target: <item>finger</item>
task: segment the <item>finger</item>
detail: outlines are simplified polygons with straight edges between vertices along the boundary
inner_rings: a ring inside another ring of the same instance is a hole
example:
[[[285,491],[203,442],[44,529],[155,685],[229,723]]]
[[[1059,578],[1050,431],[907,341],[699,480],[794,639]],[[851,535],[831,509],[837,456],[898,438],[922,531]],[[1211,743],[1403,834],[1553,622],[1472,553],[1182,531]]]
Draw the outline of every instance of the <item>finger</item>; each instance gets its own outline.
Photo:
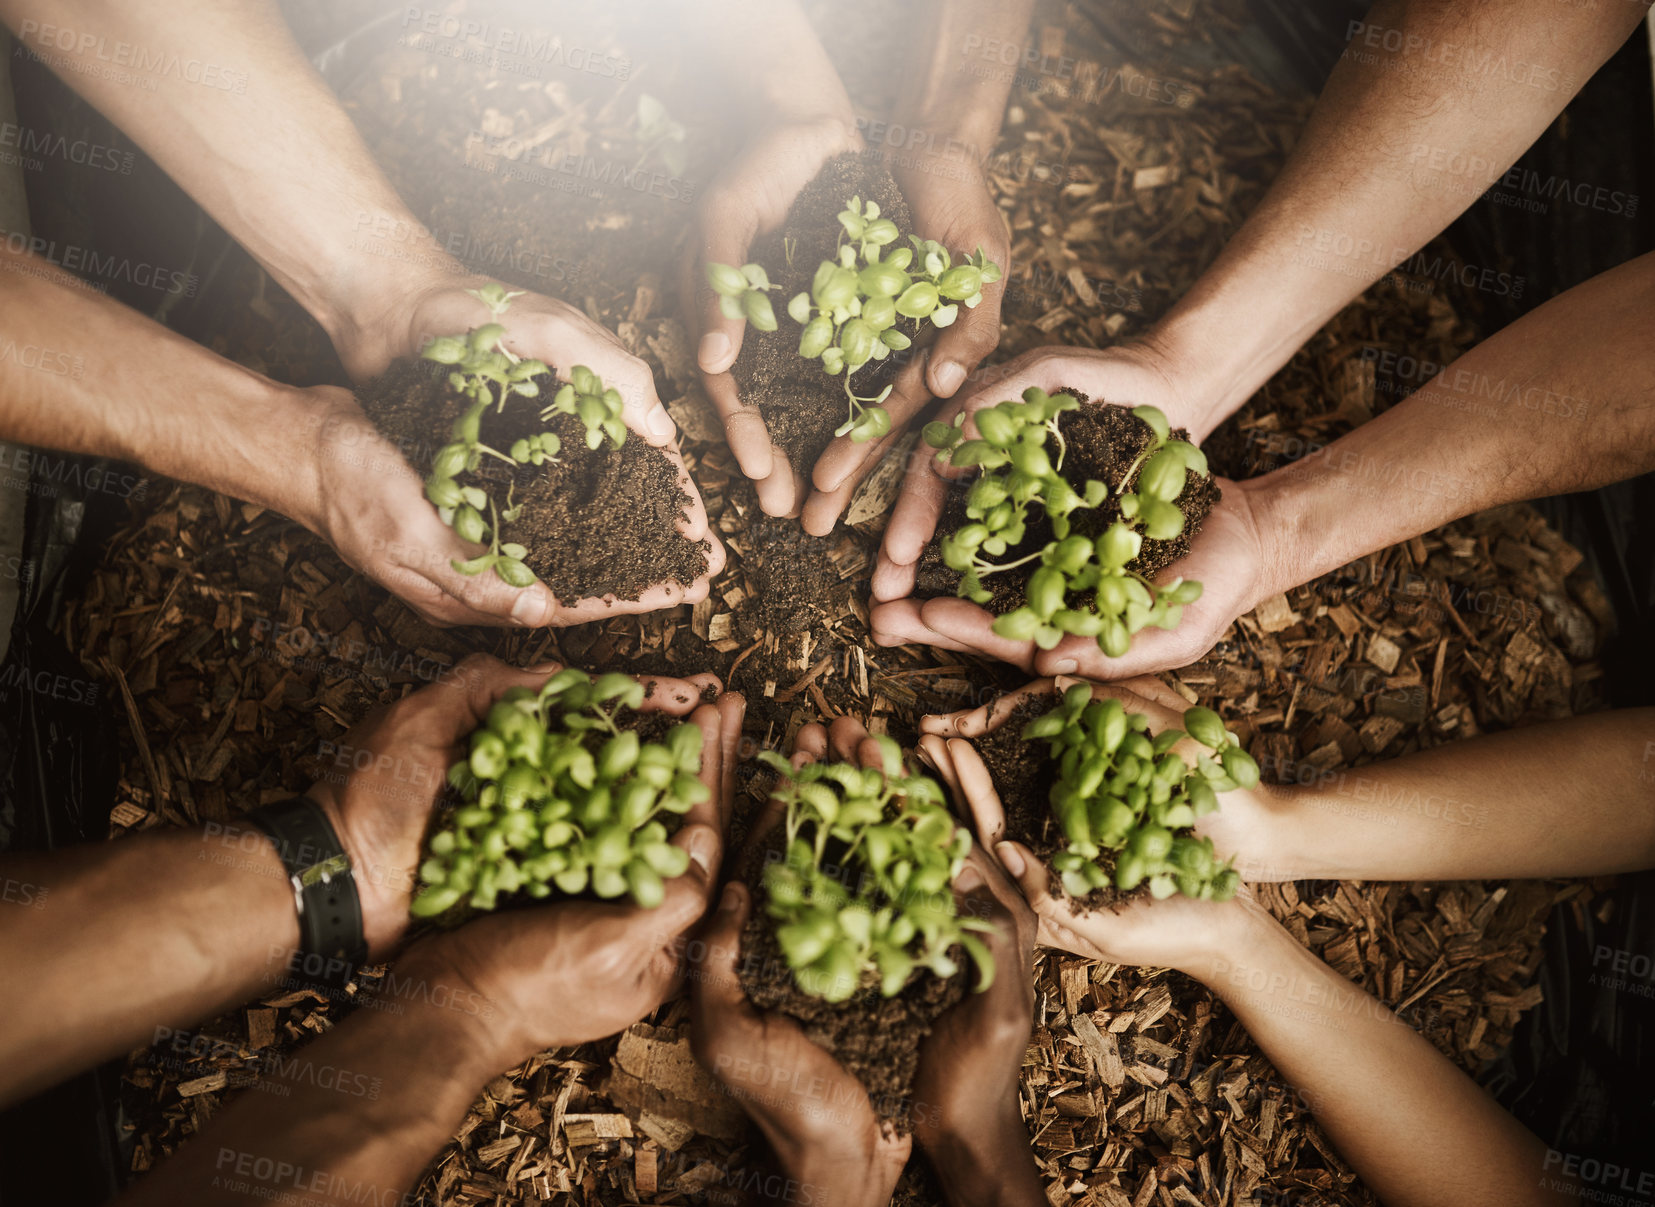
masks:
[[[1050,895],[1047,871],[1044,864],[1037,860],[1022,843],[1011,841],[999,841],[994,847],[997,860],[1016,883],[1024,898],[1037,916],[1060,918],[1067,923],[1069,910],[1058,906]]]
[[[792,760],[793,766],[797,768],[807,762],[816,761],[826,756],[828,745],[827,730],[822,724],[811,723],[802,727],[795,736]]]
[[[722,834],[710,824],[687,821],[673,837],[672,843],[689,854],[690,862],[684,873],[665,882],[662,903],[653,910],[639,910],[668,938],[679,936],[704,915],[716,884],[716,874],[722,855]]]
[[[807,533],[814,536],[829,535],[861,485],[905,435],[893,416],[893,430],[878,442],[857,445],[847,437],[834,441],[818,462],[812,478],[816,487],[806,498],[802,514],[802,523]],[[837,456],[842,445],[854,449],[855,460],[840,474],[832,487],[823,487],[822,482],[824,465]]]
[[[858,761],[859,747],[868,734],[864,725],[854,717],[846,715],[833,719],[828,731],[830,746],[835,757],[840,761],[853,762]]]
[[[439,746],[456,744],[483,723],[494,703],[513,687],[540,688],[559,667],[554,663],[547,669],[528,670],[517,668],[485,654],[472,654],[456,665],[452,676],[400,702],[399,707],[420,701],[423,724]]]
[[[683,296],[693,300],[698,323],[697,363],[703,373],[714,375],[726,372],[739,355],[746,326],[744,319],[725,316],[717,295],[706,279],[706,265],[716,263],[739,268],[746,263],[748,252],[759,225],[759,216],[743,195],[720,189],[708,195],[702,208],[693,248],[690,291]]]
[[[645,688],[645,696],[638,712],[664,712],[673,716],[685,716],[700,703],[707,688],[717,689],[720,685],[718,678],[710,673],[703,673],[685,679],[667,676],[641,675],[636,677]]]
[[[986,704],[973,709],[922,717],[920,724],[921,731],[946,737],[977,738],[996,729],[1027,700],[1034,696],[1050,694],[1053,690],[1053,680],[1040,678],[1000,696]]]
[[[722,713],[716,704],[702,704],[691,713],[688,721],[700,729],[702,736],[700,781],[709,789],[709,798],[691,807],[684,815],[686,823],[697,823],[713,828],[720,836],[724,832],[721,823],[723,811],[719,794],[723,779],[721,759],[723,746]]]
[[[922,619],[922,604],[914,599],[900,599],[877,605],[870,610],[870,628],[874,641],[881,646],[920,644],[953,651],[970,653],[977,652],[976,647],[941,634],[927,626]]]
[[[912,591],[917,563],[935,534],[950,484],[938,474],[934,456],[922,454],[906,474],[883,541],[873,584],[873,599],[882,602],[904,597]]]
[[[742,934],[748,912],[749,898],[746,887],[736,880],[725,884],[717,909],[702,936],[702,943],[692,944],[691,1009],[691,1040],[693,1050],[704,1063],[708,1062],[715,1037],[728,1034],[728,1027],[756,1027],[761,1020],[742,992],[737,970]]]
[[[916,747],[919,757],[929,765],[943,781],[952,799],[959,803],[963,802],[957,773],[945,742],[937,736],[928,734],[921,737]]]
[[[995,617],[979,606],[964,599],[946,597],[927,600],[920,606],[920,617],[924,625],[939,636],[961,643],[964,647],[1018,666],[1026,670],[1032,669],[1036,647],[1030,641],[1015,641],[995,633],[992,627]]]
[[[798,514],[805,491],[803,479],[791,465],[781,449],[773,448],[770,464],[773,470],[768,477],[755,481],[755,488],[761,508],[768,516],[790,517]]]
[[[777,455],[758,407],[742,402],[732,376],[728,372],[702,378],[704,389],[722,419],[728,443],[744,476],[756,482],[767,480],[775,471],[773,461]]]
[[[970,742],[958,738],[947,741],[946,746],[958,779],[960,790],[970,810],[977,841],[990,850],[1004,838],[1005,830],[1004,810],[991,776],[977,751]]]
[[[709,521],[700,492],[689,472],[679,445],[675,442],[663,449],[663,453],[674,466],[678,476],[678,485],[690,501],[676,521],[678,529],[685,539],[694,542],[701,540],[709,535]],[[710,573],[717,573],[717,569],[710,569]]]
[[[725,692],[718,701],[720,716],[720,764],[721,776],[715,790],[720,805],[719,824],[720,832],[727,834],[734,807],[736,770],[739,764],[746,704],[744,696],[735,692]]]
[[[982,300],[974,309],[961,308],[956,322],[942,331],[932,349],[926,374],[926,385],[931,394],[940,399],[951,399],[966,381],[969,373],[998,345],[1001,333],[1000,317],[1004,288],[1003,281],[984,287]]]
[[[838,437],[829,445],[813,469],[812,482],[818,491],[835,494],[847,486],[853,491],[856,483],[872,469],[883,449],[900,437],[912,419],[933,401],[924,381],[925,353],[914,357],[900,369],[892,383],[892,391],[881,405],[891,417],[891,431],[881,443],[857,443],[848,436]]]

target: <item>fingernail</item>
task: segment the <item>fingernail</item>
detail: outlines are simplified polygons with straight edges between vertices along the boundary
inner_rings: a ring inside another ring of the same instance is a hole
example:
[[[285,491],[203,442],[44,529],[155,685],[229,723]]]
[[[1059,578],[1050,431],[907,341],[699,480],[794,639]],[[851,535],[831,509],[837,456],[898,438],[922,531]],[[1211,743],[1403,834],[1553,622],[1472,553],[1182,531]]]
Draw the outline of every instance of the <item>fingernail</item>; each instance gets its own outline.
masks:
[[[527,668],[530,672],[539,673],[553,673],[561,669],[562,665],[558,660],[547,660],[533,665]]]
[[[674,424],[664,405],[657,404],[645,415],[645,425],[648,432],[653,438],[660,439],[668,436],[674,431]]]
[[[714,832],[708,827],[697,827],[689,837],[688,847],[691,859],[706,873],[712,874],[717,844]]]
[[[549,623],[554,606],[545,592],[526,590],[520,593],[512,608],[511,615],[513,620],[520,625],[527,627],[540,627]]]
[[[955,889],[962,893],[968,893],[982,886],[985,882],[980,870],[975,865],[967,863],[955,879]]]
[[[740,891],[736,883],[732,881],[725,885],[721,895],[719,908],[723,912],[732,912],[738,908],[740,900]]]
[[[1071,658],[1060,659],[1055,665],[1054,670],[1057,675],[1070,675],[1075,673],[1078,669],[1078,665],[1077,661]]]
[[[722,332],[709,332],[702,337],[698,351],[698,360],[701,368],[708,372],[720,372],[726,367],[725,363],[730,353],[731,343],[727,335]]]
[[[1025,861],[1014,845],[1007,842],[999,842],[995,848],[996,854],[1000,862],[1007,872],[1014,877],[1021,877],[1026,869]]]
[[[946,398],[952,396],[964,381],[966,376],[966,368],[955,362],[949,361],[941,364],[934,372],[935,389],[939,396]]]

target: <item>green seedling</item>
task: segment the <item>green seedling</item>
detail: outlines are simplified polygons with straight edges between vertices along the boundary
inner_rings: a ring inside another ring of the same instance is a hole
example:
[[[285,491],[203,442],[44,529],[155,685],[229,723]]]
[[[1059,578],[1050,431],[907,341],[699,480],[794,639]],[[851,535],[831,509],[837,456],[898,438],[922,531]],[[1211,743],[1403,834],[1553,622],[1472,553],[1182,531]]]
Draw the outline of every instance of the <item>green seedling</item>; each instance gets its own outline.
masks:
[[[840,227],[834,259],[821,261],[809,291],[797,293],[789,302],[788,315],[802,326],[798,355],[820,361],[826,374],[840,376],[848,402],[848,419],[834,433],[860,443],[884,436],[892,429],[889,413],[880,405],[890,395],[891,385],[868,397],[858,396],[851,380],[858,368],[910,347],[913,339],[897,326],[902,318],[943,328],[957,320],[960,305],[974,309],[982,300],[982,287],[1000,280],[1002,270],[979,250],[957,265],[942,244],[909,235],[910,246],[885,250],[903,237],[894,222],[882,216],[878,203],[851,197],[837,217]],[[727,317],[745,317],[763,332],[777,329],[766,292],[772,288],[762,267],[752,263],[738,270],[728,265],[708,264],[708,278]],[[754,311],[762,313],[768,325],[753,318]]]
[[[520,293],[494,283],[468,292],[489,307],[492,321],[463,335],[435,337],[422,350],[422,358],[451,367],[447,384],[469,403],[451,428],[451,442],[436,451],[425,485],[426,497],[437,507],[439,516],[464,540],[490,545],[487,552],[474,559],[451,563],[460,571],[471,576],[490,569],[511,586],[527,587],[537,580],[523,560],[527,551],[521,544],[501,541],[500,527],[517,519],[522,507],[513,503],[511,490],[502,508],[481,485],[460,483],[460,475],[475,472],[485,455],[514,466],[555,463],[561,450],[561,439],[549,429],[519,439],[506,451],[495,449],[480,440],[481,419],[491,407],[501,413],[511,397],[537,398],[542,390],[536,378],[550,371],[541,360],[519,357],[504,346],[505,329],[498,321]],[[626,438],[621,395],[584,366],[574,366],[571,382],[562,386],[540,415],[543,422],[555,414],[575,415],[583,422],[587,447],[596,451],[606,440],[618,450]]]
[[[877,983],[883,996],[896,996],[919,968],[946,979],[960,971],[950,952],[957,945],[967,953],[979,971],[978,990],[987,988],[995,974],[992,956],[976,932],[993,931],[993,924],[983,919],[958,916],[951,884],[971,849],[971,834],[956,824],[934,779],[906,774],[900,750],[892,739],[879,737],[884,766],[866,769],[847,763],[808,763],[797,769],[775,751],[759,755],[782,776],[775,796],[785,804],[783,858],[765,867],[764,882],[775,936],[801,991],[831,1002],[846,1001],[864,982]]]
[[[1151,895],[1159,900],[1177,893],[1196,899],[1223,901],[1234,895],[1241,881],[1229,862],[1218,862],[1210,839],[1195,837],[1191,831],[1196,819],[1219,808],[1218,792],[1257,786],[1260,769],[1212,710],[1198,706],[1183,713],[1184,729],[1168,729],[1152,735],[1147,715],[1128,712],[1117,698],[1093,699],[1089,685],[1070,687],[1056,708],[1025,725],[1024,740],[1046,739],[1057,764],[1057,778],[1050,795],[1051,808],[1068,845],[1051,859],[1066,892],[1077,899],[1111,882],[1098,860],[1104,850],[1116,852],[1113,886],[1124,893],[1146,884]],[[1206,748],[1192,768],[1172,748],[1187,736]]]
[[[641,742],[636,732],[618,725],[619,713],[642,705],[645,687],[630,675],[606,674],[595,679],[580,670],[564,669],[537,691],[515,687],[492,706],[485,725],[471,734],[468,757],[452,765],[447,778],[463,800],[431,837],[419,874],[424,887],[410,907],[414,917],[435,917],[463,902],[478,910],[494,909],[501,897],[521,892],[532,898],[589,892],[607,900],[627,896],[646,909],[663,900],[664,880],[684,873],[689,855],[671,842],[663,818],[682,814],[710,796],[700,778],[703,736],[698,726],[686,723],[672,727],[661,742]]]
[[[670,175],[681,177],[687,168],[687,133],[685,127],[670,116],[663,102],[648,93],[639,96],[636,114],[636,140],[642,150],[637,166],[642,167],[652,155],[656,155]]]
[[[952,423],[927,423],[923,437],[948,464],[980,470],[966,497],[967,523],[941,540],[943,562],[962,576],[957,594],[983,604],[993,598],[983,578],[1039,561],[1028,580],[1025,605],[997,617],[992,628],[1001,636],[1051,650],[1066,633],[1092,637],[1109,657],[1124,656],[1134,635],[1149,625],[1170,629],[1180,622],[1183,606],[1201,597],[1201,583],[1179,579],[1159,587],[1131,568],[1145,537],[1170,541],[1184,530],[1184,515],[1175,504],[1185,488],[1187,473],[1208,474],[1206,458],[1193,444],[1169,438],[1169,422],[1159,409],[1142,405],[1131,412],[1149,427],[1152,439],[1116,483],[1071,481],[1062,471],[1068,449],[1058,423],[1060,414],[1080,406],[1075,398],[1030,387],[1019,402],[1006,401],[974,413],[979,436],[965,439],[963,412]],[[1074,512],[1096,508],[1112,495],[1118,500],[1121,517],[1095,538],[1072,530]],[[1039,549],[1008,562],[994,561],[1024,542],[1034,506],[1049,519],[1053,538]]]

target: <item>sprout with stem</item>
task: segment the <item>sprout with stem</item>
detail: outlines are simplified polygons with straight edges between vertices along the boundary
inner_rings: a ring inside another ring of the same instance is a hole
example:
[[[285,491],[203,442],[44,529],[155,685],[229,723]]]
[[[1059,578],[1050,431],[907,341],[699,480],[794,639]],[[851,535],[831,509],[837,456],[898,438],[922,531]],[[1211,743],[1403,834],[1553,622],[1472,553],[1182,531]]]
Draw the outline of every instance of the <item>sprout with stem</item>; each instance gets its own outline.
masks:
[[[448,779],[464,800],[432,835],[419,875],[424,887],[410,907],[415,917],[437,916],[464,902],[479,910],[494,909],[500,896],[522,892],[533,898],[589,892],[606,899],[628,895],[639,905],[651,909],[663,900],[663,880],[682,874],[688,864],[688,853],[671,843],[663,818],[682,814],[710,796],[700,778],[703,736],[696,724],[677,724],[658,742],[645,743],[617,722],[622,709],[635,710],[643,703],[644,685],[630,675],[608,674],[595,678],[573,668],[555,674],[539,691],[515,687],[492,706],[485,725],[471,734],[468,757],[451,766]]]

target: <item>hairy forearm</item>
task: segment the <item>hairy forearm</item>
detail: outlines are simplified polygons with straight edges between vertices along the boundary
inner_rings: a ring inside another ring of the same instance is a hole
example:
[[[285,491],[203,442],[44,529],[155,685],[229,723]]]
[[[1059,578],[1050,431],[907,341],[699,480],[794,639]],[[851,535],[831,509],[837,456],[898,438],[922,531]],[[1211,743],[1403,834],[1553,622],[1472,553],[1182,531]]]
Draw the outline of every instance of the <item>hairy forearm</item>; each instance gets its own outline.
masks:
[[[156,473],[201,485],[278,510],[302,522],[312,522],[318,486],[300,451],[320,434],[305,395],[224,359],[86,287],[67,274],[36,258],[0,249],[0,326],[13,354],[0,356],[0,438],[52,449],[132,461]]]
[[[183,1027],[247,999],[281,973],[299,937],[292,887],[271,842],[259,832],[219,826],[201,830],[160,832],[46,855],[13,856],[0,863],[0,879],[29,888],[27,906],[12,892],[0,916],[0,965],[14,972],[0,981],[0,1099],[15,1100],[109,1057],[154,1042],[157,1026]]]
[[[1029,31],[1033,0],[927,0],[911,9],[909,40],[915,47],[924,47],[924,63],[916,70],[907,73],[892,116],[892,125],[924,136],[921,147],[948,137],[976,150],[979,158],[987,158],[995,146],[1016,67],[1007,67],[999,56],[984,58],[984,47],[1021,46]]]
[[[1603,713],[1456,742],[1382,763],[1310,776],[1308,783],[1271,792],[1258,853],[1271,864],[1267,878],[1446,880],[1606,875],[1655,867],[1655,708]],[[1296,768],[1266,768],[1294,781]]]
[[[1655,351],[1647,337],[1647,316],[1655,305],[1655,253],[1596,277],[1543,305],[1467,353],[1421,389],[1379,417],[1307,457],[1245,485],[1254,500],[1265,548],[1261,597],[1272,595],[1463,516],[1512,502],[1596,488],[1655,468]]]
[[[1329,969],[1260,908],[1249,904],[1231,916],[1223,945],[1192,961],[1182,970],[1203,981],[1225,1002],[1282,1076],[1300,1090],[1341,1156],[1388,1207],[1539,1204],[1565,1201],[1542,1186],[1546,1148],[1429,1043],[1376,999]]]
[[[263,0],[61,0],[44,19],[41,7],[22,0],[0,0],[0,17],[61,76],[135,140],[319,321],[338,345],[347,346],[378,320],[389,299],[416,289],[433,274],[459,270],[428,241],[421,241],[422,256],[402,259],[374,255],[362,246],[364,235],[395,228],[402,241],[420,228],[382,175],[349,118],[293,40],[275,3]]]
[[[510,1063],[466,1012],[439,1003],[470,1000],[464,992],[449,995],[414,964],[401,969],[404,992],[355,1013],[326,1036],[288,1055],[287,1071],[272,1080],[270,1088],[287,1092],[244,1093],[192,1143],[141,1181],[119,1202],[127,1207],[145,1204],[246,1204],[249,1195],[299,1205],[412,1202],[406,1195],[427,1163],[459,1125],[481,1086]]]
[[[1333,72],[1294,151],[1268,193],[1215,262],[1151,336],[1172,361],[1196,377],[1194,393],[1210,411],[1202,435],[1252,395],[1327,319],[1449,225],[1546,129],[1575,92],[1639,24],[1646,4],[1537,10],[1525,0],[1446,5],[1415,0],[1384,0],[1361,22],[1351,22],[1347,49]]]

